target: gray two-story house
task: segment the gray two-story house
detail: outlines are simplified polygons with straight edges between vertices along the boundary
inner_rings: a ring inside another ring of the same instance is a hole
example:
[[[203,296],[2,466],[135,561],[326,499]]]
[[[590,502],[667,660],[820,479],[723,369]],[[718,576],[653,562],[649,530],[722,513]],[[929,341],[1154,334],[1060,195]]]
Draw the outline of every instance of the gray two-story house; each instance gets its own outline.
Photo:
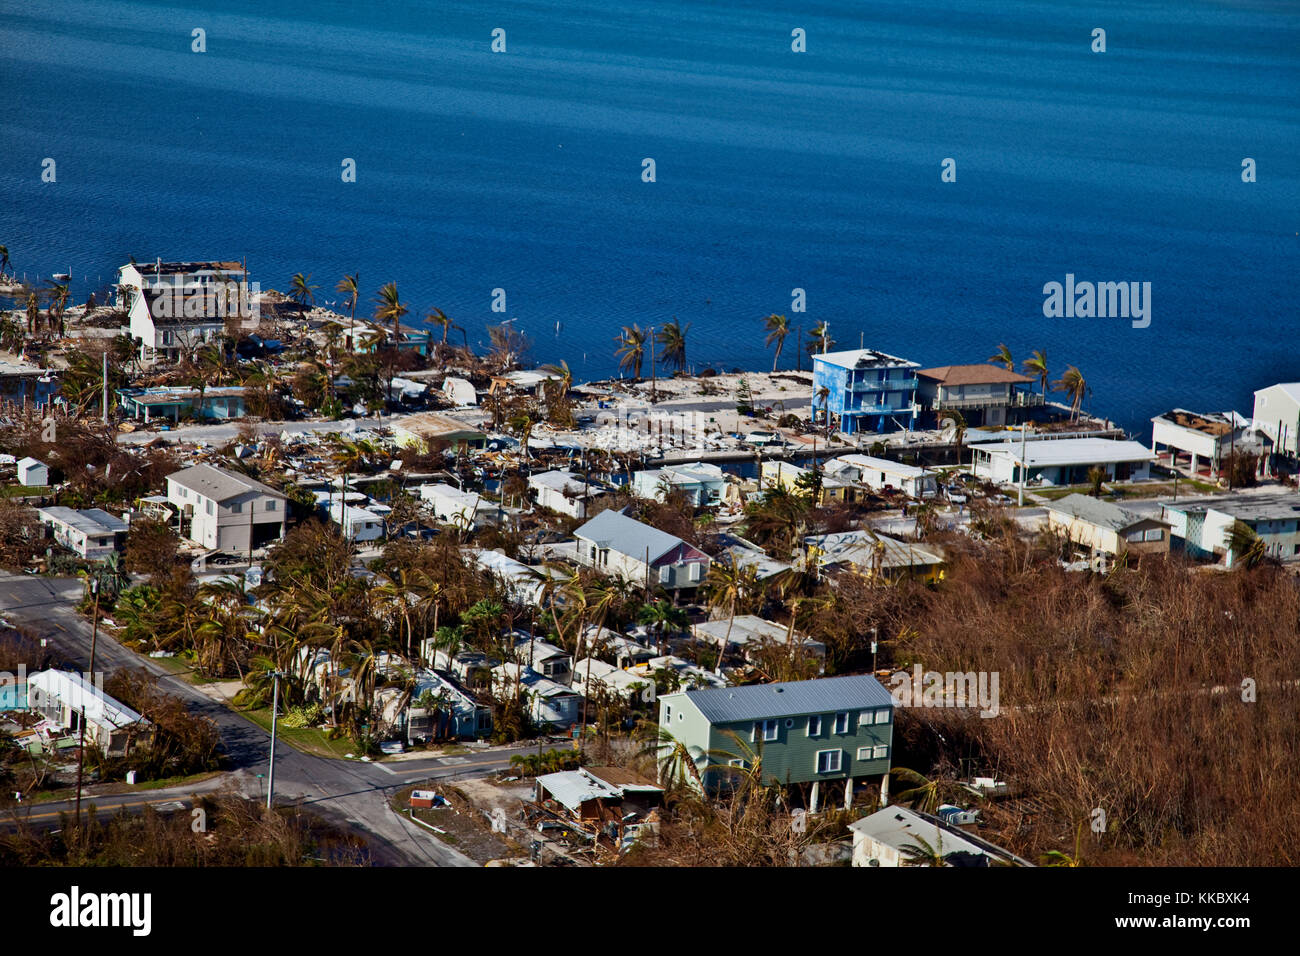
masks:
[[[763,782],[782,785],[812,783],[813,809],[823,784],[843,781],[851,796],[853,782],[868,778],[884,778],[889,774],[895,701],[873,675],[855,675],[782,683],[685,691],[659,697],[659,724],[690,752],[707,791],[725,789],[736,773],[719,768],[728,765],[742,770],[761,760]],[[660,759],[668,758],[666,746]]]

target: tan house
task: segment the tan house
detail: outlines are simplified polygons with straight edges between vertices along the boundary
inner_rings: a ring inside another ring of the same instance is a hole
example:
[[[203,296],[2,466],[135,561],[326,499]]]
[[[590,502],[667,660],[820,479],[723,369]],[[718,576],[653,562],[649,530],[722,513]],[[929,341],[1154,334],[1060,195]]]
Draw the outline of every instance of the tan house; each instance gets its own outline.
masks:
[[[1170,546],[1170,523],[1155,517],[1137,514],[1112,503],[1076,493],[1046,505],[1048,528],[1063,534],[1072,542],[1093,552],[1117,556],[1127,553],[1168,553]]]
[[[471,450],[481,450],[486,445],[486,435],[481,431],[449,416],[431,412],[423,412],[406,416],[393,423],[392,428],[396,442],[405,447],[415,447],[427,453],[434,444],[445,442],[452,451]]]

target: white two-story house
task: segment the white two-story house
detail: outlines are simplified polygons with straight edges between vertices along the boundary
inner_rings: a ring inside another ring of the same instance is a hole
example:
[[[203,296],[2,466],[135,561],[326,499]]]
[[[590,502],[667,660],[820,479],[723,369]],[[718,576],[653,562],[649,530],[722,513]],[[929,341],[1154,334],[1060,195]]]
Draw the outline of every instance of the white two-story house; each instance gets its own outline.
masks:
[[[246,476],[205,464],[198,464],[169,475],[167,479],[167,499],[180,512],[182,534],[204,547],[234,552],[243,552],[264,546],[284,536],[288,498],[273,488]]]
[[[252,304],[240,290],[247,290],[247,273],[240,262],[157,262],[148,264],[130,263],[119,268],[116,305],[127,312],[129,335],[139,343],[141,361],[173,361],[220,337],[230,316],[252,319]]]

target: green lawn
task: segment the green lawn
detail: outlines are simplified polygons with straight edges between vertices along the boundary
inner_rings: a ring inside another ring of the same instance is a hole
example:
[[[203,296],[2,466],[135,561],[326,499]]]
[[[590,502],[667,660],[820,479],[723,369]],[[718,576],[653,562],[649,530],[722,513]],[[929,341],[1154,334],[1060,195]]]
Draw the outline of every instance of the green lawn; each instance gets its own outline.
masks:
[[[328,736],[328,729],[316,728],[289,728],[278,722],[276,729],[277,738],[306,753],[329,758],[342,758],[351,753],[356,753],[357,745],[346,736],[331,741]],[[271,728],[271,718],[270,707],[253,710],[240,710],[236,711],[270,732]]]
[[[1105,484],[1106,492],[1102,495],[1102,499],[1111,501],[1165,497],[1174,497],[1174,482],[1164,482],[1114,485],[1110,483]],[[1071,486],[1046,488],[1029,491],[1033,496],[1050,501],[1055,501],[1074,493],[1088,495],[1093,488],[1089,483]],[[1220,490],[1216,484],[1199,480],[1179,478],[1177,485],[1178,492],[1182,494],[1194,492],[1198,494],[1214,493]]]
[[[0,486],[0,497],[14,497],[43,496],[50,494],[50,488],[47,486],[31,486],[13,485],[11,486]]]

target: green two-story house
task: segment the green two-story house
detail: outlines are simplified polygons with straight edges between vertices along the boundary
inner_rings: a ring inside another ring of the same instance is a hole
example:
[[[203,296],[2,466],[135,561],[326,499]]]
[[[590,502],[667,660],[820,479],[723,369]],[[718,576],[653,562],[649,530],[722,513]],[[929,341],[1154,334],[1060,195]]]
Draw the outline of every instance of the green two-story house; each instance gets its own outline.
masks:
[[[895,700],[873,675],[856,675],[783,683],[685,691],[659,696],[659,724],[690,752],[707,791],[715,792],[736,777],[734,771],[714,769],[727,764],[743,769],[760,759],[763,783],[791,784],[845,782],[850,794],[854,781],[885,776],[889,773]],[[814,786],[814,802],[821,786]]]

